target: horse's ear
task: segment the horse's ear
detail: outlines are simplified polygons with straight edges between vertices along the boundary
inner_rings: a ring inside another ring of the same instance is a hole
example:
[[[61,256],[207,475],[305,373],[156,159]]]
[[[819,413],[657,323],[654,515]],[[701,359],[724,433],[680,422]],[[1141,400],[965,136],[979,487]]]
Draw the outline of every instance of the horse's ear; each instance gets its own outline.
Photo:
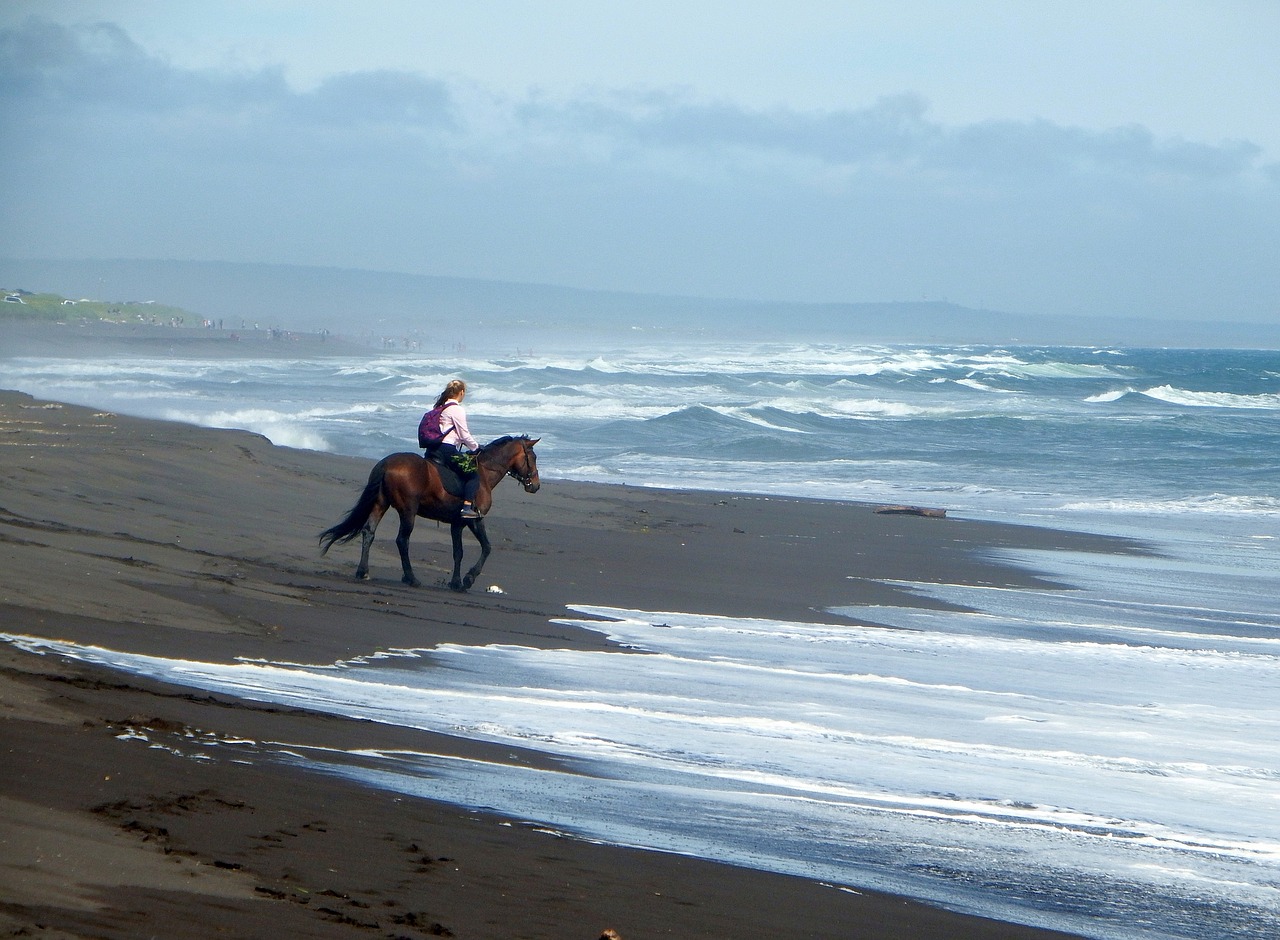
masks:
[[[531,447],[539,443],[540,439],[541,438],[536,438],[538,439],[531,439],[529,442],[529,446]]]

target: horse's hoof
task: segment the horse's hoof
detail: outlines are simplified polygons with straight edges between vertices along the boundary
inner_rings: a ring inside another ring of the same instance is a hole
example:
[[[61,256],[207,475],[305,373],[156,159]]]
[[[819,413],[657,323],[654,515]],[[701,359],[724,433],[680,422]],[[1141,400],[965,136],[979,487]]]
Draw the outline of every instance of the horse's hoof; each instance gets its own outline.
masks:
[[[421,583],[416,577],[412,578],[407,577],[402,579],[403,583],[409,586],[414,587],[420,587]]]
[[[459,582],[453,580],[449,585],[450,590],[457,592],[464,592],[468,589]]]
[[[356,572],[355,579],[359,581],[366,581],[370,580],[370,575],[366,572]]]

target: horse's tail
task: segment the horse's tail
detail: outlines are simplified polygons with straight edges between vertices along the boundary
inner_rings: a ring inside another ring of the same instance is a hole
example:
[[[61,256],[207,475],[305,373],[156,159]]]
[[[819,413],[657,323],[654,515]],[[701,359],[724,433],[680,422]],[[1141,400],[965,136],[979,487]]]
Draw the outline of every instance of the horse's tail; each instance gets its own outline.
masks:
[[[364,527],[370,516],[382,488],[387,458],[383,458],[372,470],[368,481],[358,501],[343,520],[320,534],[321,555],[325,554],[334,543],[345,543],[354,538]]]

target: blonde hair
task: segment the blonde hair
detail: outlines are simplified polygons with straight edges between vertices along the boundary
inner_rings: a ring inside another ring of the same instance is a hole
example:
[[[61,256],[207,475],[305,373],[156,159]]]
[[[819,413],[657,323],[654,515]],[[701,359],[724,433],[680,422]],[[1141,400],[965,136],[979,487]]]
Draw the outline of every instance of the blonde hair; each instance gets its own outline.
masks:
[[[450,381],[437,399],[434,407],[439,407],[449,400],[458,398],[466,392],[466,383],[460,379],[455,379]]]

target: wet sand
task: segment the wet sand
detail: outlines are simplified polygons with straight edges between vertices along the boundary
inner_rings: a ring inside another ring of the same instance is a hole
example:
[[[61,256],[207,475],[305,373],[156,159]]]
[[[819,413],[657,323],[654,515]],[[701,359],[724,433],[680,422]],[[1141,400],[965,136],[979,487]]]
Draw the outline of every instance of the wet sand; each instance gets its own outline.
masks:
[[[922,602],[881,582],[883,578],[1017,586],[1041,583],[1034,574],[983,557],[990,546],[1126,552],[1127,542],[1040,529],[874,512],[867,505],[562,482],[544,460],[542,491],[530,496],[512,482],[499,486],[488,524],[495,551],[472,594],[449,592],[449,531],[421,519],[410,547],[422,588],[402,586],[390,522],[378,533],[370,581],[354,582],[357,545],[337,546],[320,558],[315,538],[352,506],[373,461],[275,447],[259,435],[135,419],[0,391],[0,631],[173,657],[219,661],[248,656],[311,663],[444,642],[592,648],[609,644],[604,635],[550,623],[575,604],[849,623],[824,611],[831,605]],[[394,748],[536,763],[541,755],[181,689],[0,643],[0,933],[40,937],[326,937],[595,938],[610,927],[623,937],[1050,938],[1049,932],[951,913],[901,898],[659,853],[590,844],[542,832],[526,822],[394,795],[210,745],[235,738],[337,748]]]

